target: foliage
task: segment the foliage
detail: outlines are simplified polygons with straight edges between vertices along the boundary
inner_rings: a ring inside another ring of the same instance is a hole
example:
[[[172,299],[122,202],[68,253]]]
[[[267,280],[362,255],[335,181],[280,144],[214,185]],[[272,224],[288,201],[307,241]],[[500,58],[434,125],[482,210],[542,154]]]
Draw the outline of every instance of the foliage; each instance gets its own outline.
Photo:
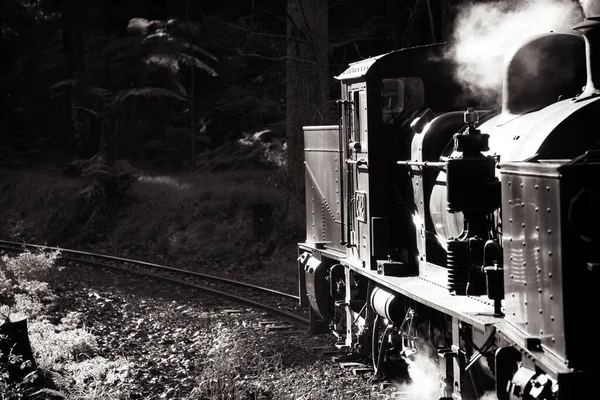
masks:
[[[257,350],[255,343],[259,342],[262,338],[252,329],[245,329],[239,330],[220,325],[215,328],[219,330],[219,335],[215,336],[211,347],[207,354],[207,361],[208,367],[204,369],[198,379],[198,385],[192,393],[192,397],[197,396],[201,398],[216,399],[244,399],[248,398],[265,399],[273,399],[274,385],[262,382],[258,384],[252,382],[252,377],[264,375],[273,375],[281,372],[283,365],[281,353],[273,347],[264,347]]]
[[[59,283],[60,269],[56,263],[60,252],[32,253],[28,251],[14,257],[2,256],[0,268],[0,303],[3,304],[0,316],[13,322],[27,317],[29,338],[37,365],[37,369],[26,376],[21,383],[12,381],[7,373],[9,365],[0,364],[0,399],[40,398],[49,399],[101,399],[118,397],[121,392],[111,387],[115,382],[123,380],[128,373],[130,365],[123,359],[109,360],[97,356],[98,350],[97,338],[87,329],[81,326],[81,313],[68,312],[57,325],[52,323],[46,318],[47,311],[46,306],[57,300],[53,288]],[[23,362],[23,358],[10,356],[7,364],[18,365]],[[44,279],[52,283],[38,281],[32,279]]]
[[[6,94],[0,101],[0,127],[4,133],[0,139],[0,145],[12,150],[1,161],[14,167],[57,164],[62,166],[71,160],[54,153],[72,145],[76,148],[78,157],[87,158],[95,154],[100,146],[102,132],[109,133],[108,145],[115,150],[115,157],[149,159],[162,167],[180,168],[186,165],[179,161],[189,148],[190,109],[173,96],[194,100],[196,123],[193,128],[200,150],[213,148],[231,140],[239,139],[244,132],[268,129],[283,131],[285,126],[285,81],[286,11],[280,2],[236,2],[229,0],[220,3],[172,2],[168,4],[136,1],[118,4],[111,0],[71,2],[6,0],[0,3],[0,46],[4,56],[0,62],[0,89]],[[330,52],[331,76],[338,75],[347,63],[395,49],[391,33],[404,24],[401,19],[394,20],[388,8],[396,2],[378,0],[369,3],[354,1],[330,1]],[[64,48],[67,33],[81,35],[81,54],[71,54]],[[75,56],[81,59],[81,66],[75,75],[69,74],[69,64]],[[152,97],[159,89],[169,91],[169,97]],[[331,78],[331,93],[334,98],[340,88]],[[69,14],[73,4],[80,4],[76,18]],[[77,80],[101,91],[92,92],[72,80]],[[145,153],[141,150],[154,141],[161,143]],[[74,137],[67,135],[73,120],[75,122]],[[198,72],[192,84],[190,67]],[[71,110],[66,109],[67,100],[74,104]],[[111,99],[117,100],[110,112]],[[110,92],[112,99],[101,97]],[[71,100],[61,94],[71,93]]]
[[[57,273],[61,270],[55,265],[60,256],[60,250],[46,252],[42,251],[34,252],[27,250],[13,258],[3,256],[2,262],[7,272],[11,273],[14,278],[19,281],[34,280],[45,282],[57,282]],[[37,292],[35,285],[29,292]],[[47,291],[47,287],[42,291]]]

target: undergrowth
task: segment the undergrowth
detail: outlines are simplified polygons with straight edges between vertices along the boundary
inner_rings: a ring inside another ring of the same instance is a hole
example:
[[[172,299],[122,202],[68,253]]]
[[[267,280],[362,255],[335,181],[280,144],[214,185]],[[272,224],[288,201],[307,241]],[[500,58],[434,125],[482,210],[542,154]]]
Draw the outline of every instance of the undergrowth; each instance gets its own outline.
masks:
[[[123,395],[122,390],[114,386],[114,382],[122,382],[130,369],[125,360],[110,361],[97,356],[98,347],[95,336],[81,324],[80,315],[73,312],[69,313],[57,324],[51,323],[47,318],[46,308],[57,298],[53,290],[61,284],[61,269],[56,263],[60,255],[59,251],[34,253],[27,251],[15,257],[3,256],[0,260],[0,303],[3,322],[8,327],[18,321],[27,320],[33,360],[29,359],[27,355],[10,353],[0,364],[0,399],[66,399],[73,400],[118,398]],[[32,367],[32,361],[37,365],[22,379],[16,379],[10,369]],[[17,348],[16,341],[28,340],[21,335],[15,338],[5,335],[0,338],[0,345],[3,341],[14,349]]]
[[[140,173],[132,184],[125,202],[117,208],[89,208],[90,213],[75,213],[78,194],[82,193],[82,180],[78,178],[22,171],[0,171],[3,193],[0,197],[0,237],[74,248],[92,248],[98,251],[183,265],[193,269],[214,269],[223,274],[254,277],[259,281],[270,275],[284,282],[282,289],[296,290],[295,265],[296,244],[303,239],[305,208],[301,200],[290,194],[289,186],[290,180],[281,168],[233,169],[222,171],[201,170],[191,173],[168,174]]]

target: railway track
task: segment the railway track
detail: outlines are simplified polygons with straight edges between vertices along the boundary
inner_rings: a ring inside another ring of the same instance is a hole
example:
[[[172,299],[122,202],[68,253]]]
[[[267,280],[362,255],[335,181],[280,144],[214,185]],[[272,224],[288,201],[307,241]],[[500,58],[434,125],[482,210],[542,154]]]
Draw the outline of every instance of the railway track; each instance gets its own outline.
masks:
[[[31,244],[0,240],[0,249],[12,252],[21,252],[30,249],[61,251],[61,260],[117,270],[161,280],[195,289],[232,302],[267,312],[273,316],[298,326],[306,327],[310,325],[308,317],[298,307],[299,296],[247,283],[193,271],[137,260],[94,253],[76,250]],[[235,288],[235,293],[224,291],[224,287]]]

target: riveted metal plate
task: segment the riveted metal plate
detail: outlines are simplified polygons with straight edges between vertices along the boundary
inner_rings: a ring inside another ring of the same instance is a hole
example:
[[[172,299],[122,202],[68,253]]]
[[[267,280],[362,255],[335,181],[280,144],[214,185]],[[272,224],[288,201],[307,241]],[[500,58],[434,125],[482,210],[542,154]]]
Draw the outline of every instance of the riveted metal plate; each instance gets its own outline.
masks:
[[[314,243],[322,247],[345,252],[345,248],[341,243],[341,210],[340,206],[341,196],[340,175],[339,126],[313,126],[304,128],[305,163],[306,213],[306,242]]]
[[[559,173],[550,167],[543,170],[528,168],[524,162],[520,170],[502,170],[502,214],[506,319],[529,336],[539,338],[544,346],[558,357],[565,359],[566,355],[564,331],[562,266],[560,186]]]

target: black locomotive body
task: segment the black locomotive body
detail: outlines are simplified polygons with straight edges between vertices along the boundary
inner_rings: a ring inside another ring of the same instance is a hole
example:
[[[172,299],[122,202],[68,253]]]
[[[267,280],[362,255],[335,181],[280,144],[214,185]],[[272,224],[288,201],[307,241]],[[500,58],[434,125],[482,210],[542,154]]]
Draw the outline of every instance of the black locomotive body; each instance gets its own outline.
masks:
[[[310,306],[313,333],[333,331],[340,347],[371,355],[377,375],[390,375],[405,367],[403,359],[425,354],[439,366],[439,398],[475,399],[492,390],[499,399],[583,399],[595,392],[598,352],[590,320],[597,316],[600,258],[598,223],[600,157],[596,152],[600,139],[596,122],[600,111],[600,19],[588,18],[571,33],[550,33],[534,37],[520,47],[506,64],[501,107],[487,109],[472,102],[451,77],[456,67],[444,54],[443,44],[404,49],[355,63],[337,78],[341,82],[340,125],[305,127],[306,205],[306,241],[299,246],[300,299]]]

